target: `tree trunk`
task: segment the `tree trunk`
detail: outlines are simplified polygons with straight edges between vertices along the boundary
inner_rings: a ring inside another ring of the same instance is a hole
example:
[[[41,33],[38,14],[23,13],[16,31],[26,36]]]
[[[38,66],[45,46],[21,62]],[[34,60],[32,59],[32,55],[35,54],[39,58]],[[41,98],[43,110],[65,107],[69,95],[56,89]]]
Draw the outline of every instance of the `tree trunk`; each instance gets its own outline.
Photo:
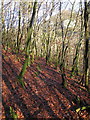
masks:
[[[89,53],[89,39],[90,35],[89,37],[88,24],[88,17],[87,4],[87,0],[85,0],[84,3],[85,8],[84,11],[84,20],[85,34],[85,45],[84,58],[84,72],[85,86],[88,90],[89,88],[88,89],[89,86],[89,63],[88,65],[89,57],[88,59]]]
[[[21,71],[18,77],[20,84],[24,87],[23,77],[25,73],[28,66],[29,58],[29,49],[31,41],[32,30],[33,22],[35,17],[36,9],[37,2],[35,0],[34,4],[33,11],[30,23],[28,30],[27,38],[26,47],[26,52],[25,61]]]
[[[19,17],[18,23],[18,27],[17,40],[17,50],[19,53],[19,44],[20,43],[19,39],[20,41],[19,37],[20,33],[20,29],[21,17],[20,4],[19,6],[19,12],[18,19]]]

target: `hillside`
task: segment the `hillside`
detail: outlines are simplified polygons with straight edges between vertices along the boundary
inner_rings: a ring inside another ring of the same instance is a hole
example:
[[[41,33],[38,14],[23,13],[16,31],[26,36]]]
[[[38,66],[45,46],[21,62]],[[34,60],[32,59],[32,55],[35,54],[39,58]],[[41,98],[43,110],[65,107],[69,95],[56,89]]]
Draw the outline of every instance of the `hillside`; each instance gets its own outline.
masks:
[[[31,120],[44,119],[44,120],[49,118],[59,120],[90,120],[90,16],[89,12],[90,6],[88,1],[84,2],[79,1],[77,5],[76,5],[75,1],[71,2],[70,0],[65,0],[65,3],[60,1],[54,0],[47,2],[46,1],[38,2],[38,0],[35,0],[35,2],[25,1],[11,1],[6,4],[4,0],[3,0],[1,6],[1,24],[2,22],[1,31],[1,37],[2,41],[0,45],[2,50],[0,48],[0,62],[3,64],[0,64],[0,72],[1,76],[0,79],[1,87],[0,85],[1,96],[1,100],[0,104],[2,107],[2,113],[0,117],[1,119],[10,120]]]
[[[44,58],[36,58],[34,63],[32,63],[30,67],[27,68],[28,71],[25,74],[24,78],[25,84],[25,89],[26,87],[25,91],[19,83],[18,84],[17,75],[18,75],[24,60],[24,56],[20,55],[16,56],[16,55],[11,53],[11,52],[6,53],[4,50],[3,53],[2,63],[3,69],[2,74],[3,82],[2,80],[3,90],[2,96],[3,110],[3,114],[2,118],[7,118],[9,119],[11,115],[10,112],[10,106],[12,107],[18,116],[18,118],[30,119],[31,118],[55,118],[72,120],[85,119],[89,120],[90,118],[90,114],[89,110],[82,110],[77,113],[75,110],[80,107],[90,105],[90,98],[89,94],[85,88],[81,86],[78,82],[80,77],[76,76],[76,80],[75,78],[71,79],[69,77],[70,72],[68,70],[66,73],[66,79],[68,84],[67,88],[65,88],[61,85],[62,81],[62,78],[60,72],[56,69],[54,68],[53,64],[51,64],[47,65]]]

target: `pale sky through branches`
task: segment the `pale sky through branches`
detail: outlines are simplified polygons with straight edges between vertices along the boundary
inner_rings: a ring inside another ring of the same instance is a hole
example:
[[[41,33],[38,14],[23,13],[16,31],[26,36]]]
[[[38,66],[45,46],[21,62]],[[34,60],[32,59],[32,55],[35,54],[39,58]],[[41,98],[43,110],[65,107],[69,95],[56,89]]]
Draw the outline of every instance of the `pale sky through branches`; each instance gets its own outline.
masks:
[[[62,0],[60,1],[66,2],[64,1],[69,1],[74,2],[74,0]],[[25,1],[30,1],[28,2],[32,1],[36,1],[34,0],[22,0]],[[53,0],[46,0],[44,1],[50,2]],[[10,0],[3,0],[8,2],[12,1]],[[19,1],[21,0],[11,0],[13,1]],[[76,0],[76,2],[79,2],[80,0]],[[40,2],[44,0],[38,0]],[[57,1],[55,2],[59,1],[61,0],[54,0]],[[88,1],[90,0],[86,0]],[[83,1],[85,0],[82,0]]]
[[[36,0],[5,0],[4,0],[6,4],[7,3],[11,1],[15,1],[20,2],[21,1],[32,2]],[[53,0],[56,2],[62,1],[63,2],[67,2],[68,1],[72,3],[75,1],[73,0]],[[52,0],[37,0],[39,2],[45,1],[46,2],[52,2]],[[80,0],[76,0],[76,3],[80,2]],[[81,1],[84,2],[84,0]],[[88,1],[90,0],[86,0]]]
[[[57,4],[61,1],[62,3],[62,10],[71,10],[72,9],[72,5],[74,2],[75,1],[74,10],[77,11],[78,11],[79,7],[79,4],[80,0],[38,0],[36,1],[41,2],[43,1],[43,4],[40,9],[38,15],[40,20],[41,18],[42,20],[43,14],[43,12],[46,12],[46,20],[48,20],[50,16],[50,12],[51,8],[50,2],[54,1],[55,5],[56,4],[52,14],[52,16],[57,14],[59,11],[59,4]],[[15,2],[13,1],[18,2],[23,1],[28,2],[32,2],[36,0],[4,0],[4,4],[6,5],[10,2]],[[49,6],[50,6],[48,11],[46,11],[45,6],[46,6],[46,2],[47,2]],[[84,3],[84,0],[81,1]],[[0,3],[0,7],[1,9],[1,5]],[[13,10],[13,5],[12,8]],[[90,0],[86,0],[88,1]],[[65,7],[66,6],[68,7]]]

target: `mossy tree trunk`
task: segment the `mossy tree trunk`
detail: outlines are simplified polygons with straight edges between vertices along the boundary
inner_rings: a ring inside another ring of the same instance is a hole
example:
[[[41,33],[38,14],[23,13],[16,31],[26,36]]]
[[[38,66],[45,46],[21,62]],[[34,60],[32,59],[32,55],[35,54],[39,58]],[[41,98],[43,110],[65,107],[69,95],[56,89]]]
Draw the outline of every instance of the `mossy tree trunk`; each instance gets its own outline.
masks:
[[[89,57],[88,59],[89,53],[89,39],[90,37],[88,29],[88,17],[89,19],[88,14],[89,16],[87,9],[87,4],[88,6],[87,1],[88,0],[85,0],[84,3],[85,8],[84,9],[84,21],[85,35],[85,45],[84,58],[84,72],[85,86],[88,90],[89,88],[88,89],[89,85],[89,62],[88,64],[89,61]]]
[[[2,0],[1,3],[1,17],[2,29],[2,44],[5,50],[5,46],[4,45],[6,44],[4,40],[5,38],[5,24],[4,11],[4,0]]]
[[[54,1],[52,0],[52,7],[50,12],[50,16],[48,24],[48,32],[47,30],[48,34],[47,32],[46,46],[46,63],[50,62],[51,52],[51,29],[50,25],[51,21],[51,17],[53,12],[54,6]],[[46,2],[46,4],[47,4],[47,3]]]
[[[61,29],[62,29],[62,50],[61,53],[62,53],[62,56],[61,56],[61,61],[60,61],[60,70],[61,70],[61,75],[62,75],[62,84],[64,87],[67,87],[66,75],[65,75],[65,55],[66,55],[66,52],[68,48],[68,43],[70,42],[68,41],[67,44],[66,44],[66,37],[67,37],[68,31],[69,30],[69,26],[72,20],[72,16],[73,16],[73,10],[74,10],[75,1],[73,2],[73,4],[72,4],[72,10],[71,10],[70,18],[68,24],[67,24],[67,28],[66,28],[65,34],[64,34],[63,21],[62,20],[61,8],[62,6],[61,6],[61,2],[60,2],[60,20],[61,20]],[[66,44],[66,45],[65,44]]]
[[[29,51],[31,40],[32,30],[33,22],[35,17],[36,9],[37,1],[34,2],[34,3],[32,16],[31,19],[30,24],[28,30],[27,38],[26,47],[26,54],[24,64],[20,73],[18,77],[20,83],[24,88],[24,84],[23,79],[25,73],[28,66],[28,63],[30,59],[29,58],[30,56]]]
[[[80,38],[77,44],[75,54],[73,61],[72,69],[71,73],[71,77],[74,75],[78,75],[78,63],[79,55],[79,51],[81,44],[83,36],[83,12],[82,5],[82,1],[80,1],[80,8],[81,16],[80,14],[81,20],[81,27],[80,34]]]
[[[65,65],[64,54],[65,44],[64,35],[63,24],[61,10],[61,1],[60,3],[60,19],[61,23],[62,35],[62,51],[61,52],[62,54],[60,62],[60,68],[62,79],[62,85],[65,87],[67,87],[67,85],[65,73]]]

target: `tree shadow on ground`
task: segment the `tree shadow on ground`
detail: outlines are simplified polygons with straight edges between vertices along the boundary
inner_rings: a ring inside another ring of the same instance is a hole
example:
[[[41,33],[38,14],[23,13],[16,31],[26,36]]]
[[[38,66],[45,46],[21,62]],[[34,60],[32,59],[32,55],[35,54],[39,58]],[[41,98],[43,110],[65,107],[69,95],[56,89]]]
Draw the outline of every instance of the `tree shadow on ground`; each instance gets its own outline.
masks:
[[[14,89],[11,83],[7,77],[8,76],[2,75],[2,77],[6,85],[10,91],[13,97],[14,97],[14,101],[18,105],[25,118],[29,119],[28,118],[33,118],[33,116],[30,114],[30,111],[28,111],[26,104],[24,103],[24,100],[21,98],[19,93],[18,90]],[[4,104],[5,102],[3,103]],[[12,101],[12,102],[14,102]],[[10,101],[11,102],[11,101]],[[13,103],[12,104],[13,104]],[[27,111],[27,112],[26,112]]]
[[[10,66],[12,65],[8,64],[8,68],[10,69],[11,69],[12,73],[9,73],[8,69],[7,71],[7,68],[3,67],[3,68],[7,73],[7,75],[3,74],[2,77],[4,81],[4,82],[10,91],[13,97],[14,97],[14,101],[19,107],[25,118],[25,119],[34,118],[32,117],[37,115],[36,114],[40,113],[40,110],[36,111],[35,111],[33,115],[30,114],[30,110],[29,112],[27,106],[24,102],[24,99],[20,97],[22,95],[19,95],[19,90],[18,92],[19,87],[18,86],[16,90],[14,87],[13,87],[11,82],[10,79],[12,79],[10,75],[10,74],[15,73],[14,75],[17,76],[16,70],[15,72],[14,69]],[[42,102],[42,100],[43,99],[39,98],[33,91],[33,93],[32,98],[33,96],[34,101],[38,101],[36,102],[39,103],[38,99],[39,100],[41,101],[40,104],[40,105],[43,104],[41,105],[45,104],[45,108],[51,117],[58,118],[54,113],[50,107],[49,106],[47,102],[48,101],[45,101],[44,97]],[[9,110],[8,104],[7,106],[5,102],[4,103],[4,98],[3,100],[3,105],[6,111],[8,107]],[[27,92],[29,94],[32,94],[32,93],[30,93],[30,86],[28,90],[29,90],[29,93]],[[5,60],[3,65],[4,66],[6,61]],[[8,110],[8,114],[9,116],[9,112]],[[10,76],[7,76],[8,75]],[[6,117],[7,119],[7,116]]]
[[[10,101],[12,106],[14,107],[14,103],[18,106],[23,115],[25,119],[26,120],[32,118],[36,118],[40,113],[42,118],[43,118],[43,112],[44,110],[48,113],[49,117],[53,118],[58,119],[58,117],[55,111],[54,112],[51,106],[50,106],[48,101],[44,95],[47,91],[43,91],[44,87],[42,89],[42,86],[38,83],[38,79],[39,77],[40,83],[44,82],[47,87],[48,91],[48,93],[50,93],[51,97],[53,97],[53,102],[54,102],[56,98],[56,100],[58,103],[58,105],[55,102],[56,107],[59,107],[59,105],[61,105],[61,109],[65,110],[63,111],[68,111],[69,116],[63,117],[66,119],[73,119],[73,117],[70,112],[69,112],[67,107],[64,102],[60,97],[59,94],[64,97],[64,99],[68,100],[71,106],[73,106],[71,97],[72,98],[76,98],[76,94],[75,96],[67,87],[67,89],[62,86],[61,83],[62,81],[60,75],[59,76],[58,80],[59,78],[60,82],[57,82],[54,76],[54,79],[53,79],[48,78],[46,74],[42,73],[42,71],[37,70],[37,68],[36,67],[32,65],[32,68],[28,67],[28,73],[27,80],[25,77],[24,80],[26,83],[26,89],[24,90],[23,91],[20,85],[15,86],[17,85],[13,82],[13,77],[12,79],[13,75],[16,81],[17,81],[18,72],[19,72],[18,68],[16,68],[14,64],[13,64],[11,59],[9,59],[9,64],[4,58],[3,60],[3,70],[4,68],[3,77],[2,75],[3,79],[4,82],[11,94],[11,95],[15,98]],[[49,76],[52,78],[53,74],[60,74],[56,72],[50,68],[44,68],[49,72],[50,72]],[[40,73],[36,76],[38,77],[34,77],[30,78],[31,71],[33,74],[35,71]],[[8,109],[7,104],[4,99],[4,95],[3,98],[3,105],[5,109]],[[37,90],[38,91],[42,91],[37,93],[37,95],[33,87],[33,86],[34,85]],[[28,94],[28,98],[24,97],[22,97],[23,93],[24,95]],[[30,102],[33,101],[33,105],[31,102],[31,106],[28,106],[29,102]],[[25,98],[29,100],[28,101],[26,104],[25,99]],[[63,116],[64,116],[64,113],[59,113]],[[8,98],[8,102],[10,100],[12,99]],[[49,94],[48,94],[47,94],[49,98],[50,98]],[[21,89],[21,94],[20,92]],[[14,102],[12,101],[14,100]],[[34,82],[31,82],[32,81]],[[39,109],[36,109],[37,108]],[[37,110],[34,110],[35,109]],[[57,109],[56,110],[57,112]],[[7,118],[7,115],[6,116]]]

